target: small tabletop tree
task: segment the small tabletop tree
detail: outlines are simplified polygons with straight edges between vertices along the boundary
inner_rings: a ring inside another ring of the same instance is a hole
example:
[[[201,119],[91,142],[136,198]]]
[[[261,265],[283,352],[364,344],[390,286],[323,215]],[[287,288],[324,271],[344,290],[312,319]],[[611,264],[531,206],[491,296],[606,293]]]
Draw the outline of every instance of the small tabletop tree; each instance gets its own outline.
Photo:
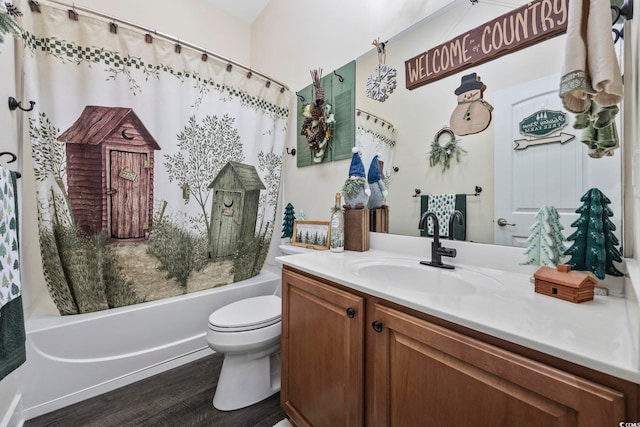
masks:
[[[622,257],[616,246],[620,243],[613,233],[616,229],[609,217],[614,215],[608,206],[611,202],[598,188],[592,188],[579,199],[584,203],[575,212],[580,214],[579,218],[570,225],[578,229],[566,239],[575,243],[565,251],[565,255],[571,255],[571,259],[567,262],[574,270],[591,271],[601,280],[608,274],[614,276],[624,275],[613,265],[613,261],[622,262]]]
[[[559,262],[560,256],[563,255],[566,248],[563,243],[564,239],[562,232],[564,228],[560,223],[560,216],[555,207],[551,206],[543,206],[537,213],[535,218],[536,222],[529,228],[531,234],[527,240],[528,246],[524,253],[527,257],[520,265],[540,265],[550,267],[556,267]]]
[[[293,205],[289,202],[285,208],[285,211],[283,221],[282,234],[281,238],[293,238],[293,228],[295,219],[296,219]]]

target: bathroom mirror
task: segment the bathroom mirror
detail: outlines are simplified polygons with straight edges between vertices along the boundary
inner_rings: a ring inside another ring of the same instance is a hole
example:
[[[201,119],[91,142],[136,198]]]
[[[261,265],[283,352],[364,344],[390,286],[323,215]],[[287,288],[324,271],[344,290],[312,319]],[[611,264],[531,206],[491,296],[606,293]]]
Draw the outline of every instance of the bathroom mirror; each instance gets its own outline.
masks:
[[[588,157],[586,145],[580,142],[581,131],[573,129],[574,114],[566,112],[566,125],[553,134],[570,134],[566,141],[540,144],[517,150],[515,141],[523,137],[519,124],[536,112],[555,112],[563,110],[558,91],[565,50],[565,35],[560,35],[411,90],[405,87],[405,61],[526,4],[524,1],[482,0],[476,3],[458,0],[398,35],[385,40],[386,64],[397,68],[397,86],[383,103],[366,96],[366,81],[381,63],[374,45],[356,60],[356,108],[394,126],[396,142],[393,155],[393,170],[389,177],[387,203],[389,207],[389,233],[416,236],[420,235],[417,225],[421,212],[421,197],[430,194],[466,194],[466,240],[490,244],[525,246],[534,214],[545,204],[555,206],[561,214],[565,237],[572,232],[571,223],[578,217],[574,210],[581,205],[580,198],[589,188],[596,187],[611,199],[612,218],[617,228],[616,234],[622,242],[622,199],[621,149],[614,150],[612,156],[596,159]],[[473,73],[484,84],[483,98],[492,107],[490,123],[483,131],[458,137],[458,146],[464,150],[459,160],[452,159],[448,169],[428,164],[433,136],[448,125],[458,102],[457,90],[464,87],[463,78]],[[617,130],[622,141],[622,130],[618,115]],[[620,41],[615,48],[621,50]]]

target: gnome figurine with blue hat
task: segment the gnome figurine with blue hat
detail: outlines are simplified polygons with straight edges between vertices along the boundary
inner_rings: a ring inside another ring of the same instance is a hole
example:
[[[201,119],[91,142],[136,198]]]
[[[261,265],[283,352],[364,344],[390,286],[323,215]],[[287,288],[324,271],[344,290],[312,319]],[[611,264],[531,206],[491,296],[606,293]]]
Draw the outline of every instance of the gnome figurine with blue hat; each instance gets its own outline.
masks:
[[[368,183],[365,177],[365,171],[361,156],[357,147],[352,148],[353,153],[349,171],[349,176],[342,189],[345,209],[362,209],[367,207],[368,202],[371,191]]]
[[[388,193],[387,189],[383,181],[384,178],[379,166],[379,152],[372,159],[368,172],[367,179],[371,192],[367,206],[370,209],[377,209],[384,206],[386,196]]]

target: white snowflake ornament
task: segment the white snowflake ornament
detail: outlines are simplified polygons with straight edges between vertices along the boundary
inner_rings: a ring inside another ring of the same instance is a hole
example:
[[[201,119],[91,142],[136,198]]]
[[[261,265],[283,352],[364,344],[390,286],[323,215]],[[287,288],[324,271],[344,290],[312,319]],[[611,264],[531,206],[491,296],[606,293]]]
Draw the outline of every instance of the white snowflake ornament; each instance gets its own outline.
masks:
[[[386,64],[379,64],[376,70],[368,76],[366,84],[366,96],[383,103],[395,89],[397,86],[397,70],[394,68]]]

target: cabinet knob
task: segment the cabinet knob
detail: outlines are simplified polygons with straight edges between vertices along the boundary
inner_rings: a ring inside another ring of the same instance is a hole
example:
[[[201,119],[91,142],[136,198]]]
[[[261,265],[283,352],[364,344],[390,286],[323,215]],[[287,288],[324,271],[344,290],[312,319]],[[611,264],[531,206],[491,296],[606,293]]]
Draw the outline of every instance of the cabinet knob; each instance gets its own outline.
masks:
[[[377,332],[381,332],[383,328],[383,326],[382,322],[375,320],[372,324],[373,329]]]
[[[355,309],[354,309],[351,307],[350,307],[346,309],[346,313],[347,317],[352,318],[354,318],[356,313]]]

